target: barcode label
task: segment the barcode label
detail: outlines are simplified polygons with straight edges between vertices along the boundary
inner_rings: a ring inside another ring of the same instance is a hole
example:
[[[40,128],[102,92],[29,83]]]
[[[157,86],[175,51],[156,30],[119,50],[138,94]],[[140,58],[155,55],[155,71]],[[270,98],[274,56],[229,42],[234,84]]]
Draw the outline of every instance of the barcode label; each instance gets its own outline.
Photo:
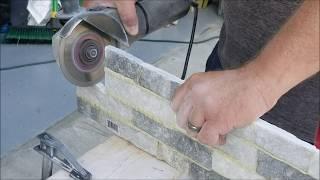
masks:
[[[113,130],[118,133],[118,125],[109,120],[107,120],[107,127],[112,129]]]

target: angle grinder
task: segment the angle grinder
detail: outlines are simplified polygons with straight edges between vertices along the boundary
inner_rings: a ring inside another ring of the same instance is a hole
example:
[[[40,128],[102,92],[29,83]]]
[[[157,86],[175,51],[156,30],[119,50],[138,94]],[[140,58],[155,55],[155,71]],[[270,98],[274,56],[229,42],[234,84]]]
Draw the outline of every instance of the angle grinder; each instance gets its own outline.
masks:
[[[192,0],[171,0],[167,1],[155,0],[138,0],[135,5],[139,23],[139,32],[137,35],[133,36],[127,33],[115,8],[107,8],[89,11],[79,14],[68,21],[53,37],[53,51],[57,62],[65,77],[72,83],[78,86],[90,86],[96,84],[104,78],[104,67],[105,55],[104,48],[109,45],[111,45],[122,48],[123,47],[128,47],[135,41],[160,28],[173,22],[187,14],[192,4]]]

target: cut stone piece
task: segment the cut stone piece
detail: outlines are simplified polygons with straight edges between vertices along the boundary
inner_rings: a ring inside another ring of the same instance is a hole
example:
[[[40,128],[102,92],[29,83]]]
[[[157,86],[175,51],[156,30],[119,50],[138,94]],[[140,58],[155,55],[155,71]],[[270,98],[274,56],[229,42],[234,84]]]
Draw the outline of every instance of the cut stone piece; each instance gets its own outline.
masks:
[[[164,161],[179,171],[179,177],[183,177],[183,179],[189,179],[189,174],[194,174],[193,178],[194,177],[203,177],[207,172],[209,179],[216,179],[220,175],[212,170],[205,169],[200,166],[195,164],[194,162],[190,162],[189,157],[181,155],[175,148],[158,141],[158,140],[150,135],[138,130],[112,118],[107,115],[103,116],[98,117],[108,121],[109,119],[113,124],[117,126],[116,132],[112,127],[110,128],[114,133],[130,142],[145,151],[155,156],[159,159]],[[243,176],[244,169],[236,165],[232,165],[234,174],[238,174],[237,170],[240,171],[241,177],[246,177],[245,179],[252,177],[259,177],[253,173],[253,174],[248,173],[247,176]],[[225,159],[220,154],[216,154],[220,159],[221,163],[224,164]],[[190,163],[193,163],[199,172],[189,172],[192,171],[196,171],[196,169],[190,167]],[[89,103],[87,110],[89,110],[91,105]],[[104,123],[103,126],[109,126]],[[102,122],[102,120],[98,120],[98,122]],[[222,169],[217,168],[218,171]],[[87,115],[90,113],[84,113]],[[254,179],[260,179],[256,178]]]
[[[178,152],[177,154],[187,157],[191,161],[199,166],[208,170],[213,170],[223,176],[229,178],[262,178],[255,171],[267,178],[272,177],[289,177],[295,178],[291,174],[297,174],[297,177],[317,177],[317,166],[314,164],[319,164],[319,159],[314,155],[318,151],[315,147],[300,140],[291,134],[262,120],[257,120],[247,127],[231,132],[226,145],[222,146],[217,149],[213,149],[201,144],[193,138],[187,136],[185,132],[176,125],[175,118],[175,114],[171,109],[169,100],[178,85],[182,83],[180,79],[175,77],[141,61],[137,58],[121,50],[111,47],[106,49],[108,55],[106,73],[106,84],[105,88],[99,89],[106,92],[97,95],[88,91],[89,95],[84,95],[96,100],[92,101],[91,105],[99,104],[97,106],[87,107],[85,102],[81,102],[82,98],[78,101],[79,107],[79,111],[83,111],[92,118],[100,119],[102,114],[100,109],[111,114],[110,119],[116,119],[133,128],[143,132],[142,134],[154,138],[170,150]],[[266,167],[266,172],[272,164],[283,169],[270,176],[265,175],[262,167]],[[158,146],[157,156],[169,160],[170,158],[161,154]],[[200,147],[206,147],[207,151],[200,148],[196,158],[193,151]],[[202,157],[208,157],[208,153],[212,159],[207,161]],[[229,173],[233,169],[238,169],[235,173]],[[123,115],[114,116],[117,112]],[[116,112],[123,107],[123,111]],[[208,162],[212,162],[211,169]],[[261,152],[265,156],[264,161]],[[256,155],[259,150],[260,156]],[[101,94],[106,97],[101,98]],[[284,166],[279,166],[280,162]],[[213,162],[220,162],[215,164]]]
[[[221,146],[217,146],[217,148],[226,153],[232,157],[238,160],[245,166],[251,169],[255,169],[257,166],[257,148],[252,144],[246,143],[245,140],[235,136],[232,134],[228,134],[226,144],[225,144]]]
[[[155,93],[169,100],[170,100],[173,95],[174,91],[178,85],[182,84],[183,81],[175,76],[164,71],[160,69],[148,64],[137,58],[117,48],[110,46],[106,46],[106,66],[113,71],[121,74],[126,77],[131,79],[138,84],[143,87],[150,90]]]
[[[173,167],[183,174],[184,174],[183,176],[187,177],[189,172],[189,169],[190,161],[185,157],[176,151],[173,150],[173,148],[168,146],[161,142],[160,143],[159,141],[158,146],[157,158],[166,162],[171,166]]]
[[[204,169],[196,164],[195,163],[191,163],[190,165],[189,176],[193,179],[210,180],[227,180],[229,179],[219,174],[212,170],[208,171],[209,170]]]
[[[107,127],[114,132],[119,136],[130,142],[139,148],[140,148],[145,151],[154,156],[156,156],[158,151],[158,142],[157,140],[146,135],[142,132],[136,129],[132,128],[127,125],[124,124],[119,121],[115,121],[111,118],[106,115],[104,118],[105,122],[105,126]],[[115,131],[115,126],[117,127]]]
[[[82,97],[77,96],[77,110],[81,113],[85,113],[83,114],[90,112],[86,109],[88,109],[87,105],[89,105],[82,99],[84,98],[80,98]]]
[[[133,144],[138,147],[152,155],[156,156],[158,159],[163,160],[173,167],[177,169],[180,173],[182,177],[187,177],[188,173],[189,166],[189,162],[187,158],[173,150],[172,148],[160,142],[156,139],[146,133],[142,131],[132,127],[129,125],[122,122],[118,119],[114,119],[122,116],[116,113],[118,112],[113,113],[113,117],[108,115],[108,112],[103,112],[101,116],[97,116],[101,119],[96,119],[96,121],[103,125],[103,126],[107,128],[117,135],[125,139]],[[86,112],[81,112],[87,116],[91,116],[90,115],[89,111],[95,106],[88,103],[90,101],[82,101],[82,106],[86,106]],[[124,106],[120,102],[117,106]],[[110,108],[107,105],[106,108]]]
[[[297,170],[286,164],[285,163],[275,159],[264,153],[260,151],[258,151],[258,157],[257,172],[268,179],[275,179],[273,178],[282,179],[301,179],[306,180],[308,179],[313,180],[314,178]]]
[[[256,138],[255,143],[262,148],[273,155],[281,159],[307,173],[309,167],[312,156],[318,151],[315,147],[306,142],[299,139],[295,136],[267,122],[263,121],[259,121],[255,124],[256,128]],[[319,159],[318,162],[319,164]]]
[[[319,171],[320,167],[319,166],[319,159],[320,159],[319,155],[319,151],[317,151],[312,158],[310,162],[310,166],[308,171],[308,175],[309,174],[316,179],[319,179],[320,178]]]
[[[87,111],[91,118],[95,120],[95,116],[99,116],[100,111],[108,112],[110,114],[115,114],[115,111],[121,121],[126,121],[130,124],[133,117],[133,113],[131,108],[127,108],[129,107],[123,105],[118,101],[117,101],[110,95],[106,94],[104,86],[100,83],[96,85],[100,87],[98,87],[92,86],[94,87],[79,87],[77,88],[78,100],[79,98],[78,107],[80,112],[85,111],[83,110],[87,108],[91,109],[91,112]],[[91,108],[85,106],[86,103],[81,101],[88,101],[89,104],[91,104]],[[94,96],[91,94],[100,94],[98,95],[94,95]],[[101,122],[104,123],[105,121]]]
[[[119,101],[124,104],[151,117],[165,126],[169,128],[178,130],[183,131],[182,129],[177,126],[175,119],[175,114],[170,106],[170,101],[169,101],[142,87],[137,84],[130,79],[127,78],[118,73],[112,71],[106,68],[105,70],[106,76],[105,87],[106,85],[106,93]]]
[[[136,112],[133,122],[135,126],[141,129],[162,142],[170,146],[193,160],[207,169],[211,169],[212,160],[211,155],[211,150],[205,146],[180,132],[171,130],[162,126],[162,125],[154,121],[147,117],[142,113]]]
[[[218,153],[216,148],[212,154],[212,169],[216,172],[217,172],[224,177],[231,179],[246,179],[257,180],[264,179],[264,177],[263,177],[257,173],[254,169],[249,168],[241,164],[241,162],[231,158],[225,154],[224,154],[220,152]]]

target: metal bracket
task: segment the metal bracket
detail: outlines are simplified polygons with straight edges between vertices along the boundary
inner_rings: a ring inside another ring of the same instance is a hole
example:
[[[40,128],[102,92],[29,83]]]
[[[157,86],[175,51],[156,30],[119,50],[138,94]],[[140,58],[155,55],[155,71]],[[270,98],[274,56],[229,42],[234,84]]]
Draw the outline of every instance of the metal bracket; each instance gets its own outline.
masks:
[[[42,168],[42,178],[40,179],[44,180],[51,176],[52,174],[53,163],[54,163],[62,168],[66,171],[70,173],[69,175],[74,179],[79,180],[91,180],[92,175],[78,163],[71,153],[70,153],[62,143],[51,135],[47,133],[43,133],[37,136],[40,140],[40,144],[34,147],[34,150],[43,155]]]

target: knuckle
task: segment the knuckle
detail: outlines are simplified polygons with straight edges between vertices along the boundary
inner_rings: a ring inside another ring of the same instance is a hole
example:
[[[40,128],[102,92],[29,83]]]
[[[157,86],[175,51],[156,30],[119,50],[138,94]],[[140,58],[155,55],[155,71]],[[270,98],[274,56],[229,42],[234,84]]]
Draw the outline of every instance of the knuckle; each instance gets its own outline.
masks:
[[[201,76],[201,73],[195,73],[190,76],[190,81],[194,82],[192,81],[198,81]]]

